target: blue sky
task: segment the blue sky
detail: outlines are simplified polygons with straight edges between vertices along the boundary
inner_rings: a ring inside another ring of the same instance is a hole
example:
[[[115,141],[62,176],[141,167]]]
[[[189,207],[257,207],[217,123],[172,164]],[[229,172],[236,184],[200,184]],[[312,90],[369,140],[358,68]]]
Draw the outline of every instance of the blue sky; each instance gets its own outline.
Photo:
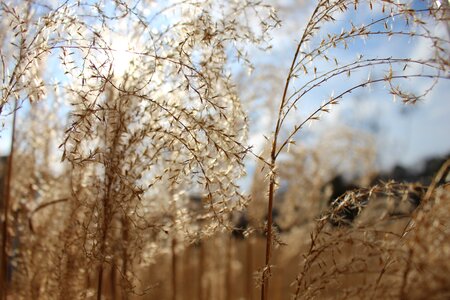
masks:
[[[397,164],[415,168],[425,159],[436,155],[440,156],[450,153],[450,139],[448,134],[450,127],[450,100],[447,95],[450,91],[450,82],[443,79],[423,101],[413,106],[407,106],[398,100],[394,101],[385,88],[384,84],[374,85],[368,90],[361,90],[349,95],[327,115],[297,136],[298,142],[306,141],[312,135],[317,136],[326,131],[344,125],[372,133],[375,125],[377,129],[374,135],[377,144],[378,168],[387,170]],[[254,73],[258,73],[260,68],[264,68],[272,63],[279,67],[279,72],[287,73],[301,30],[310,14],[312,6],[295,9],[296,2],[286,0],[282,3],[288,7],[279,17],[284,20],[283,27],[274,31],[273,48],[270,53],[260,53],[256,60]],[[356,40],[350,46],[350,51],[337,50],[340,56],[351,58],[362,52],[367,57],[427,57],[431,48],[429,44],[422,42],[414,42],[407,37],[393,40],[377,39],[364,41]],[[250,120],[254,123],[250,137],[257,150],[264,142],[264,135],[269,136],[274,127],[268,116],[276,105],[261,112],[259,105],[254,103],[247,107],[250,114]],[[320,105],[321,99],[326,98],[334,91],[338,92],[342,83],[342,78],[322,86],[303,100],[299,108],[299,116],[303,115]],[[367,10],[365,15],[364,10],[338,18],[330,29],[339,32],[341,27],[349,26],[351,20],[356,25],[360,22],[369,23],[374,17]],[[431,83],[424,80],[410,80],[401,83],[406,87],[417,91],[425,89]],[[446,28],[442,26],[436,26],[433,33],[448,39]],[[286,75],[273,74],[272,79],[282,86]],[[276,89],[274,102],[281,101],[281,87],[275,86],[271,90]],[[403,23],[396,19],[396,22],[387,24],[393,26],[394,30],[403,29]],[[355,83],[367,77],[367,73],[361,73],[361,77],[354,76]],[[370,76],[383,76],[379,70]],[[325,65],[319,63],[318,69]],[[414,6],[421,5],[419,0]],[[294,115],[292,123],[297,121]]]

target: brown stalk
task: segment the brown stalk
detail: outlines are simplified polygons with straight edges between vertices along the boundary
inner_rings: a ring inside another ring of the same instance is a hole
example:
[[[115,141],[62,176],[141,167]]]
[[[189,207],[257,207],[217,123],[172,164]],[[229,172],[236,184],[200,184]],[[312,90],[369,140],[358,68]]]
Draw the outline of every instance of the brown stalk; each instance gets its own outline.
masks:
[[[198,272],[199,272],[198,277],[198,284],[197,282],[198,287],[197,296],[199,300],[203,300],[204,299],[203,294],[203,274],[205,267],[205,255],[206,255],[205,251],[205,247],[204,243],[207,241],[201,241],[199,242],[199,246],[198,253],[199,251],[198,264],[199,269]]]
[[[225,281],[225,300],[231,300],[232,298],[232,274],[231,263],[232,265],[233,238],[231,234],[230,235],[225,237],[226,241],[225,240],[226,246],[226,260]]]
[[[252,246],[253,242],[253,238],[250,236],[246,243],[246,283],[245,281],[246,288],[245,286],[246,292],[246,299],[251,300],[253,299],[253,269],[254,271],[253,262],[253,248]]]
[[[177,242],[176,238],[172,238],[171,247],[171,274],[172,294],[172,300],[176,300],[177,298],[177,261],[176,248]]]
[[[5,178],[4,205],[3,209],[3,217],[4,221],[2,231],[2,246],[0,278],[0,285],[2,293],[1,297],[6,300],[8,291],[7,273],[8,265],[7,251],[8,243],[8,224],[10,204],[11,188],[11,181],[13,173],[13,165],[14,149],[16,128],[17,110],[17,99],[14,103],[13,117],[12,132],[10,152],[9,159],[8,157],[7,175]]]
[[[313,19],[319,9],[320,5],[319,3],[312,14],[307,26],[300,41],[297,46],[285,84],[282,97],[279,108],[276,126],[271,147],[270,164],[270,171],[268,201],[267,216],[268,214],[266,233],[267,231],[266,240],[265,265],[262,273],[261,300],[267,300],[269,291],[270,263],[272,249],[273,237],[272,231],[273,219],[272,217],[274,197],[276,181],[277,177],[275,171],[276,162],[278,154],[277,147],[277,142],[279,134],[281,130],[282,122],[284,116],[283,109],[286,103],[288,91],[292,77],[301,48],[308,35],[309,30],[313,24]]]
[[[111,150],[109,158],[110,165],[105,167],[105,177],[107,180],[106,189],[106,193],[102,200],[103,217],[101,230],[100,251],[100,260],[98,268],[97,291],[97,300],[101,300],[103,285],[104,259],[106,255],[106,245],[109,228],[114,213],[112,210],[112,204],[110,203],[113,199],[113,185],[116,178],[115,169],[120,158],[117,158],[118,152],[117,154],[118,149],[119,139],[124,126],[121,119],[122,113],[120,106],[117,112],[119,114],[117,127],[114,128],[114,135],[112,141]],[[110,95],[111,99],[114,95]]]
[[[111,270],[110,276],[111,294],[111,300],[115,300],[116,298],[116,287],[115,289],[116,283],[116,272],[114,267],[112,267]]]
[[[122,268],[121,273],[126,277],[128,272],[129,266],[129,261],[127,252],[128,242],[129,244],[130,225],[128,221],[124,216],[122,219],[122,242],[126,245],[123,247],[122,256]],[[123,288],[122,293],[122,299],[126,300],[127,298],[128,300],[128,293]],[[113,268],[112,272],[116,271]],[[113,290],[115,289],[113,286]]]

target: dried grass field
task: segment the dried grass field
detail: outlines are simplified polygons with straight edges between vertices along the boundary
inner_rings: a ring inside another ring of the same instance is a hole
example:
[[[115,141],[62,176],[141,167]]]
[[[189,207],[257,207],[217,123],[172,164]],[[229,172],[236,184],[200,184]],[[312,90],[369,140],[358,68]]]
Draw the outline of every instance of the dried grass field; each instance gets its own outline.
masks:
[[[0,0],[0,153],[0,183],[1,238],[0,300],[69,299],[273,300],[284,299],[450,299],[450,163],[449,154],[406,168],[382,169],[383,155],[395,161],[389,138],[383,131],[383,114],[396,110],[405,115],[435,105],[431,119],[447,115],[450,107],[444,100],[449,89],[450,2],[429,0],[375,0],[257,1],[190,0],[176,1],[136,0]],[[411,123],[405,141],[430,128],[422,143],[437,148],[443,124]],[[380,113],[374,107],[363,110],[357,108],[374,102],[388,108]],[[393,138],[399,161],[408,155]],[[401,127],[401,120],[394,120],[392,127]]]

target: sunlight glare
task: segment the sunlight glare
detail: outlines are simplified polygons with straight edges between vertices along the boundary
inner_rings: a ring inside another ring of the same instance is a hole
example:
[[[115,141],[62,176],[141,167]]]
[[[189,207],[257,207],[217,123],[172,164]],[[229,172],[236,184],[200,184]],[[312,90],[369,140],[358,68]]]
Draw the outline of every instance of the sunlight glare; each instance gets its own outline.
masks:
[[[124,37],[116,37],[112,42],[111,48],[113,49],[112,53],[113,57],[113,68],[115,76],[122,77],[126,73],[133,58],[133,54],[130,45],[130,40]]]

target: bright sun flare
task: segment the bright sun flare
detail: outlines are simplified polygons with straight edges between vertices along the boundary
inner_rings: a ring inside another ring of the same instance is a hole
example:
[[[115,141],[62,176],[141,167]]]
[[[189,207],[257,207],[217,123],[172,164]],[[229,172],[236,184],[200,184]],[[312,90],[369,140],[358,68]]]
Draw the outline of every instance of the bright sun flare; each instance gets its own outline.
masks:
[[[133,55],[130,50],[130,41],[123,37],[116,37],[112,42],[111,48],[113,49],[113,66],[114,74],[119,77],[124,75],[128,68],[133,58]]]

